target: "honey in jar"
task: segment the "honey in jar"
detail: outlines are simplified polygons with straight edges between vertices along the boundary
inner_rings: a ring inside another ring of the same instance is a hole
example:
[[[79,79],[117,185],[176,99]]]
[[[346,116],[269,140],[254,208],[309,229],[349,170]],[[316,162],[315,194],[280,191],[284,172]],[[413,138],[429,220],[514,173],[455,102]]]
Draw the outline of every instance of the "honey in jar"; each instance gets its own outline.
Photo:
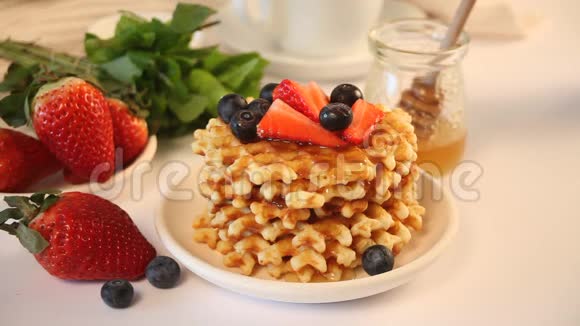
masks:
[[[419,19],[411,19],[383,23],[369,32],[369,44],[375,60],[368,74],[364,96],[370,101],[376,103],[383,103],[392,108],[401,107],[411,115],[418,140],[418,162],[428,172],[440,175],[448,173],[461,161],[465,147],[466,131],[464,120],[464,88],[461,62],[467,52],[469,38],[465,32],[460,35],[456,44],[449,49],[440,49],[440,44],[447,31],[447,26],[436,21]]]

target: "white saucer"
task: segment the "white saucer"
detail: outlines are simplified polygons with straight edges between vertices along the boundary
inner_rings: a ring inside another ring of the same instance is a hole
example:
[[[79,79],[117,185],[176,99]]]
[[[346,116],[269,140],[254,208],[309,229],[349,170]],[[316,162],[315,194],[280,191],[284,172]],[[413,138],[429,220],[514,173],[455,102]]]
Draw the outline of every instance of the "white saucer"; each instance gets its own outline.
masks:
[[[165,200],[156,218],[155,225],[160,239],[169,252],[187,268],[199,276],[214,284],[238,293],[254,297],[278,301],[300,303],[317,303],[345,301],[369,296],[390,290],[411,280],[434,261],[451,241],[458,228],[457,214],[451,195],[443,190],[440,184],[427,175],[423,175],[418,183],[423,186],[423,194],[442,193],[442,198],[435,200],[427,196],[420,202],[428,210],[424,220],[424,228],[421,232],[413,234],[413,239],[396,258],[395,270],[372,277],[367,276],[363,270],[357,271],[357,278],[353,280],[324,283],[291,283],[272,279],[266,272],[250,277],[239,274],[235,269],[223,267],[221,254],[208,248],[205,244],[198,244],[193,241],[192,221],[194,217],[204,212],[207,202],[197,191],[197,174],[201,165],[201,160],[195,160],[200,163],[192,170],[191,177],[182,183],[181,189],[195,189],[195,198],[189,201]]]
[[[285,51],[276,45],[270,40],[262,38],[259,34],[252,31],[252,27],[240,22],[231,6],[224,6],[218,14],[221,23],[216,28],[217,35],[225,47],[235,52],[247,52],[256,51],[271,63],[266,68],[267,73],[281,77],[302,80],[351,80],[366,76],[373,58],[366,46],[351,53],[345,54],[340,54],[330,57],[320,57],[302,56]],[[385,6],[381,17],[383,21],[407,18],[423,18],[427,16],[422,10],[411,4],[399,1],[385,1]]]
[[[269,40],[265,39],[254,33],[249,26],[239,23],[231,6],[224,6],[218,14],[221,23],[216,26],[216,33],[218,38],[227,49],[236,52],[257,52],[270,63],[266,69],[267,73],[281,77],[302,80],[325,80],[341,78],[349,79],[359,77],[366,74],[372,61],[372,57],[366,48],[348,55],[338,55],[334,57],[324,57],[320,58],[299,56],[285,52]]]

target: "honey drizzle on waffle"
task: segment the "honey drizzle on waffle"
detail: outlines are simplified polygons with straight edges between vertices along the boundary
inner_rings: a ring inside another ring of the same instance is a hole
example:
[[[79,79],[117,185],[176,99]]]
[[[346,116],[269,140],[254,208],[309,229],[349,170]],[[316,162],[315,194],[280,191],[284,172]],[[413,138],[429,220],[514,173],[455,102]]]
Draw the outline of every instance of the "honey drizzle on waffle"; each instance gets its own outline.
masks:
[[[205,156],[205,165],[200,174],[199,192],[209,199],[209,213],[194,219],[194,240],[203,243],[223,254],[225,267],[237,267],[242,274],[251,275],[257,268],[265,268],[273,277],[293,281],[335,281],[354,278],[354,269],[361,265],[361,256],[368,247],[375,244],[385,245],[397,255],[410,240],[413,232],[421,229],[424,209],[417,203],[415,192],[415,181],[420,173],[416,165],[417,141],[409,115],[400,109],[386,112],[385,116],[375,127],[364,146],[335,149],[311,145],[274,141],[263,141],[242,145],[221,120],[211,119],[206,128],[194,131],[193,152]]]

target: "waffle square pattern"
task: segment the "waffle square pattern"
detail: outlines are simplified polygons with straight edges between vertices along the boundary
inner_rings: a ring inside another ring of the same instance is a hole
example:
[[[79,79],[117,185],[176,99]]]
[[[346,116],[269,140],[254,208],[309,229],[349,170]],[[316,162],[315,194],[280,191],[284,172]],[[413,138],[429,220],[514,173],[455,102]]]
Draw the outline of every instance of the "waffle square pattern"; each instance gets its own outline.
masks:
[[[242,274],[251,275],[263,267],[275,278],[299,282],[336,281],[354,278],[354,269],[361,265],[361,256],[368,247],[377,244],[386,245],[396,256],[412,238],[412,233],[420,231],[424,209],[416,199],[415,180],[420,176],[416,162],[417,141],[409,115],[400,109],[386,112],[362,145],[334,149],[313,145],[264,140],[255,143],[243,144],[232,134],[228,125],[219,119],[211,119],[206,128],[194,131],[193,152],[205,157],[205,164],[199,176],[199,191],[208,201],[207,214],[194,217],[194,241],[206,244],[223,255],[224,266],[235,268]]]

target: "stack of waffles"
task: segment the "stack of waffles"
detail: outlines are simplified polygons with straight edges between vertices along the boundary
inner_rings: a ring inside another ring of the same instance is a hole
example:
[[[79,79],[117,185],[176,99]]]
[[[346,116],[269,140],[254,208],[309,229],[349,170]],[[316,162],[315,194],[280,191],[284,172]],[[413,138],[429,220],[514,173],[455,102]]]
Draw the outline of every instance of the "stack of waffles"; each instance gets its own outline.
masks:
[[[205,164],[199,176],[199,192],[210,200],[207,214],[196,217],[193,224],[195,241],[203,243],[223,254],[224,266],[236,268],[245,275],[250,275],[264,267],[273,277],[290,281],[337,281],[354,277],[354,269],[361,265],[361,256],[368,247],[377,244],[384,245],[396,255],[411,240],[412,232],[421,229],[424,208],[416,201],[415,182],[420,173],[416,165],[417,140],[408,114],[400,109],[387,112],[369,135],[363,145],[335,149],[312,145],[263,140],[255,143],[243,144],[232,133],[228,125],[219,119],[212,119],[205,128],[194,132],[193,152],[205,157]]]

